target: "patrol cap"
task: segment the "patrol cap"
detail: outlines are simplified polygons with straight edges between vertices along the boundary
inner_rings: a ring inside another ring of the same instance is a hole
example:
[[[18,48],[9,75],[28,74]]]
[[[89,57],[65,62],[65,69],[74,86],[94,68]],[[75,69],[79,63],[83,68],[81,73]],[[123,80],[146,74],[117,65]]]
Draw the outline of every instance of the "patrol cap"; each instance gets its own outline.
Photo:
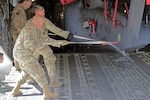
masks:
[[[21,3],[25,1],[31,1],[32,3],[32,0],[20,0],[19,3]]]
[[[44,7],[40,5],[37,5],[33,8],[35,8],[34,12],[35,10],[35,15],[45,16],[45,11]]]
[[[36,10],[44,10],[44,7],[40,5],[35,5],[34,7],[36,12]]]

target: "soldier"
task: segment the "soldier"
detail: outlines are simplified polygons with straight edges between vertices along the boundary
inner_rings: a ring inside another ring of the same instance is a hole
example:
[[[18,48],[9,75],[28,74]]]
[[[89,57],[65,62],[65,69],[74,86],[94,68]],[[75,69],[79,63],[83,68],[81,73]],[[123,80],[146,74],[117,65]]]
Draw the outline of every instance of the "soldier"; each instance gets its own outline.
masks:
[[[3,53],[0,52],[0,63],[3,63],[4,58]]]
[[[31,4],[32,4],[31,0],[20,0],[20,1],[15,7],[13,10],[11,18],[11,22],[10,29],[11,32],[10,32],[12,36],[13,40],[13,42],[14,44],[16,40],[21,31],[21,30],[24,26],[27,20],[25,10],[28,10],[26,9],[30,8]],[[15,67],[17,71],[20,70],[18,63],[15,61],[14,60]]]
[[[44,98],[54,98],[58,97],[58,94],[54,93],[52,93],[49,89],[48,81],[47,80],[45,76],[45,73],[42,67],[39,63],[37,57],[38,59],[39,54],[41,54],[43,56],[44,60],[44,62],[48,71],[48,73],[50,77],[50,86],[53,87],[58,87],[62,85],[60,82],[56,82],[55,75],[56,77],[55,70],[55,62],[56,58],[53,53],[52,49],[47,45],[44,44],[47,43],[48,43],[53,46],[58,47],[63,46],[68,44],[69,43],[65,40],[55,40],[51,38],[49,38],[47,33],[48,31],[49,30],[65,38],[71,37],[68,31],[65,31],[57,27],[49,20],[45,18],[45,11],[43,7],[39,6],[37,6],[35,10],[35,16],[29,20],[27,22],[25,26],[22,30],[21,33],[17,39],[14,47],[13,52],[14,59],[16,59],[19,63],[20,67],[25,73],[25,74],[17,84],[18,85],[14,88],[13,95],[16,96],[21,94],[21,92],[19,90],[21,86],[26,80],[28,77],[29,76],[33,78],[41,87],[43,90],[44,94]]]
[[[24,26],[27,20],[26,15],[25,9],[26,11],[29,7],[30,9],[31,4],[32,4],[31,0],[20,0],[20,1],[15,7],[13,10],[11,20],[11,27],[10,25],[11,30],[11,34],[13,38],[14,44],[18,36],[21,31],[21,30]]]
[[[33,54],[35,58],[36,57],[38,60],[39,55],[42,55],[44,60],[45,65],[47,69],[50,79],[50,87],[58,87],[62,86],[62,83],[58,82],[56,82],[56,76],[55,72],[56,68],[55,70],[56,67],[55,66],[56,58],[51,49],[48,45],[45,45],[42,49],[38,50],[40,49],[35,50]],[[73,35],[67,31],[64,31],[54,25],[51,21],[46,18],[44,18],[44,22],[43,24],[44,24],[42,28],[41,27],[41,32],[42,32],[47,35],[48,35],[48,30],[66,39],[71,40],[69,39],[73,38]],[[45,11],[43,7],[38,5],[35,8],[35,16],[42,16],[44,17],[45,15]],[[37,21],[36,24],[38,21],[37,19]]]

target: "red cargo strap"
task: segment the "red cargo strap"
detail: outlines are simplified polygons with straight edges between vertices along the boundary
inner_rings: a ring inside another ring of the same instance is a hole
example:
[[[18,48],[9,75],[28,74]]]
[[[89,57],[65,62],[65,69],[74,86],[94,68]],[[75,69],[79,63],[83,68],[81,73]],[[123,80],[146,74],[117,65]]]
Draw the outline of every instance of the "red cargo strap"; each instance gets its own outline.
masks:
[[[91,30],[93,34],[95,33],[96,21],[92,19],[89,20],[89,25],[91,26],[92,30]]]
[[[67,5],[73,2],[75,0],[60,0],[61,4],[63,5]]]

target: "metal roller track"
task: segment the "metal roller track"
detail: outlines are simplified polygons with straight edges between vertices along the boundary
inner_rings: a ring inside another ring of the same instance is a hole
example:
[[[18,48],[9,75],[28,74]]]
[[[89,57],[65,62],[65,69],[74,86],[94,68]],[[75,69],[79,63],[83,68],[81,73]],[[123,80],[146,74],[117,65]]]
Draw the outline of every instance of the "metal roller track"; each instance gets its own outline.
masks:
[[[130,57],[135,61],[131,63],[131,62],[124,61],[126,62],[115,62],[115,59],[119,58],[121,54],[115,53],[102,53],[104,54],[99,53],[85,54],[84,53],[80,54],[76,54],[72,53],[73,54],[56,54],[57,59],[56,63],[57,69],[57,81],[63,82],[63,86],[59,88],[52,88],[53,93],[54,92],[58,92],[60,96],[58,97],[60,98],[52,99],[49,100],[149,100],[150,98],[150,84],[149,86],[150,80],[150,55],[149,53],[139,54],[130,54]],[[27,83],[22,86],[21,90],[23,91],[23,95],[16,97],[12,97],[10,89],[9,91],[5,91],[0,93],[0,100],[29,100],[33,99],[42,100],[42,91],[38,85],[36,84],[32,85]],[[12,88],[15,85],[20,73],[16,72],[13,67],[12,70],[5,80],[8,86]]]

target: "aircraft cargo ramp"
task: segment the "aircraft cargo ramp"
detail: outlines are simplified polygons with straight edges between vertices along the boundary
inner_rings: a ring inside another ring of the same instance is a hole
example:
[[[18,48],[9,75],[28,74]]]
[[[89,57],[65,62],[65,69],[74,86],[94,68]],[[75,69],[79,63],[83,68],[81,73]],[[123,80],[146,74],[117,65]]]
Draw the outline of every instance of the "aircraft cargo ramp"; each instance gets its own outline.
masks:
[[[131,63],[126,61],[122,62],[115,62],[114,60],[121,57],[120,54],[116,53],[71,53],[69,54],[56,54],[57,60],[57,80],[63,83],[63,86],[59,88],[52,88],[52,91],[58,92],[60,94],[59,98],[55,99],[49,99],[52,100],[150,100],[150,55],[149,53],[137,54],[133,53],[129,56],[135,61]],[[21,96],[16,97],[12,97],[11,92],[13,86],[15,85],[20,73],[15,71],[15,68],[13,67],[10,73],[6,78],[3,84],[8,88],[11,88],[7,90],[1,90],[0,95],[0,100],[43,100],[42,94],[42,90],[40,88],[37,84],[31,84],[25,83],[22,87],[21,89],[23,93]]]

